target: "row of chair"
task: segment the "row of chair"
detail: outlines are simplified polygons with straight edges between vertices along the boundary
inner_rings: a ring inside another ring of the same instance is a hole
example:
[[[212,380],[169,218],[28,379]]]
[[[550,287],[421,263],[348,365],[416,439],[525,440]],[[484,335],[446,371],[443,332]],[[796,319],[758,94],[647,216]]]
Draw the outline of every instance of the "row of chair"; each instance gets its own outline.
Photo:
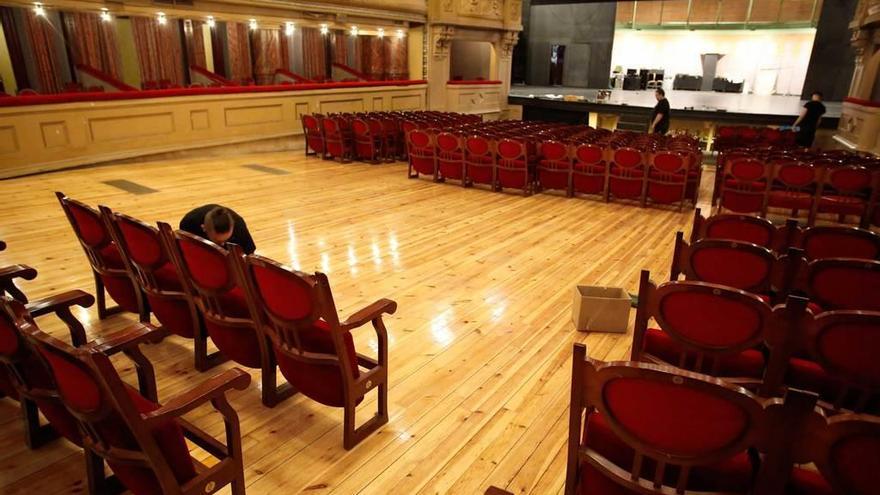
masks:
[[[790,130],[783,130],[771,127],[729,126],[719,126],[714,140],[713,149],[720,152],[735,148],[758,146],[770,146],[780,148],[796,148],[795,140],[796,134]]]
[[[696,203],[700,178],[700,155],[687,150],[643,152],[631,147],[610,148],[594,144],[568,144],[553,140],[539,143],[534,155],[529,155],[528,142],[519,138],[490,139],[482,135],[468,135],[451,132],[430,133],[419,129],[407,133],[407,145],[409,160],[408,176],[415,179],[421,174],[431,176],[434,181],[456,180],[463,186],[485,184],[498,191],[505,188],[520,189],[526,195],[543,190],[562,190],[568,196],[579,194],[599,195],[607,202],[611,198],[637,200],[643,206],[649,201],[664,204],[677,203],[682,209],[685,202]]]
[[[139,314],[142,322],[148,322],[151,312],[166,331],[194,341],[194,367],[202,372],[229,358],[242,367],[262,370],[262,402],[269,408],[298,391],[323,404],[345,409],[344,445],[348,450],[387,421],[387,335],[382,316],[396,312],[396,302],[382,298],[344,320],[339,319],[328,279],[323,273],[310,274],[289,270],[271,259],[254,255],[244,256],[238,245],[226,249],[160,222],[157,228],[101,205],[100,212],[59,192],[57,196],[89,260],[95,275],[99,314],[103,317],[109,313],[103,300],[104,288],[123,310]],[[376,333],[379,354],[377,359],[357,353],[350,331],[371,323]],[[378,390],[377,413],[359,428],[355,424],[355,407],[368,391]],[[208,337],[220,351],[212,356],[207,354]],[[276,383],[276,367],[288,381],[280,387]]]
[[[739,213],[756,213],[764,217],[773,209],[780,209],[797,218],[799,212],[806,212],[808,225],[814,225],[819,214],[833,214],[841,224],[849,217],[855,217],[859,226],[866,227],[871,223],[880,224],[880,212],[876,206],[880,195],[880,169],[873,170],[862,164],[843,164],[833,160],[818,160],[814,162],[805,162],[792,159],[783,159],[764,161],[751,158],[732,158],[725,160],[721,174],[716,182],[718,189],[718,211],[728,210]]]

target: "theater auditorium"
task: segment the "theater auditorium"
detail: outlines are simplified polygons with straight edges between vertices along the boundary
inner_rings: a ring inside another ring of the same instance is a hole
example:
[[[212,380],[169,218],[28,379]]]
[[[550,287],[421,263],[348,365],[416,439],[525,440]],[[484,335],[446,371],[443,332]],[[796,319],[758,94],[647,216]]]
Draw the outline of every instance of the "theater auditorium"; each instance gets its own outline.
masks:
[[[60,495],[358,494],[567,495],[880,495],[880,40],[879,0],[0,0],[0,493]]]

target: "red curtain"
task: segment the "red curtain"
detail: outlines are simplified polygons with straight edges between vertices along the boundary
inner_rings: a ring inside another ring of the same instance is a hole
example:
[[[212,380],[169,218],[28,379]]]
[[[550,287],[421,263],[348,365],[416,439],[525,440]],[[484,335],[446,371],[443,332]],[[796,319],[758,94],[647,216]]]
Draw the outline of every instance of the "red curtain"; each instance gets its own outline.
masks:
[[[32,49],[39,86],[39,91],[45,94],[61,92],[62,86],[59,69],[59,63],[54,49],[55,45],[53,37],[57,31],[46,17],[38,16],[30,9],[26,9],[25,15],[26,21],[26,33]]]
[[[337,31],[334,35],[334,45],[333,58],[334,63],[347,65],[347,41],[345,31]]]
[[[323,81],[326,77],[326,70],[327,66],[325,53],[324,38],[316,28],[304,27],[302,31],[303,58],[305,77],[309,79]]]
[[[172,85],[182,85],[184,81],[182,51],[177,23],[170,21],[163,25],[158,23],[155,18],[131,17],[134,39],[141,75],[141,79],[144,84],[156,82],[166,81]]]
[[[385,80],[404,80],[409,78],[408,71],[408,61],[407,40],[396,37],[385,38]]]
[[[207,68],[206,49],[203,34],[203,22],[195,20],[187,20],[184,24],[184,30],[189,61],[190,65],[194,65],[203,68]]]
[[[25,88],[31,88],[28,76],[24,55],[14,17],[13,9],[9,7],[0,7],[0,22],[2,26],[7,47],[10,57],[16,84],[19,90]],[[5,91],[9,92],[11,85],[6,85]]]
[[[75,63],[89,66],[116,79],[120,79],[121,73],[121,67],[115,29],[112,23],[102,22],[98,14],[81,12],[71,12],[64,15],[70,49]]]
[[[282,38],[279,29],[259,29],[254,31],[252,39],[254,56],[254,65],[253,69],[256,82],[259,85],[273,84],[275,71],[280,68],[286,68],[288,65],[282,53]],[[283,39],[285,46],[286,44],[286,38]]]
[[[373,80],[383,80],[385,77],[385,54],[384,39],[376,36],[362,36],[358,38],[361,45],[361,71],[368,77]]]
[[[236,82],[247,82],[253,79],[250,51],[248,40],[248,26],[242,23],[226,22],[229,66],[229,78]]]

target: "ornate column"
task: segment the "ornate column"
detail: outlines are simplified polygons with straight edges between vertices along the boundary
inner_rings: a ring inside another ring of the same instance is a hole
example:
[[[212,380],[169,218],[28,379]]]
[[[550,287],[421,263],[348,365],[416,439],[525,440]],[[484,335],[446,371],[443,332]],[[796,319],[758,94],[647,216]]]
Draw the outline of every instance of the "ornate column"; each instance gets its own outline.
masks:
[[[500,40],[493,44],[498,58],[498,79],[502,82],[500,94],[503,95],[504,101],[501,106],[505,110],[507,106],[506,99],[510,89],[511,81],[512,58],[513,50],[519,38],[519,31],[504,31],[501,35]],[[506,118],[506,114],[501,117]]]
[[[851,42],[856,56],[853,77],[848,97],[843,104],[842,113],[836,139],[846,145],[860,150],[880,153],[880,93],[876,89],[880,72],[880,0],[860,0],[854,19],[850,26],[853,32]]]
[[[428,83],[428,108],[432,110],[445,110],[447,105],[446,98],[446,84],[450,75],[450,61],[449,57],[450,45],[455,34],[455,26],[443,24],[433,24],[429,26],[428,69],[427,79]]]

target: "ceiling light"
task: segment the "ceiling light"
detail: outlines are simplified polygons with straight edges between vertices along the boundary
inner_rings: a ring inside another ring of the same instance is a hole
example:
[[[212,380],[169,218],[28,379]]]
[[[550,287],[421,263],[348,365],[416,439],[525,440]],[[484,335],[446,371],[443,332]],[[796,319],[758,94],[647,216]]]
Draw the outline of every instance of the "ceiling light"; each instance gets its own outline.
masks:
[[[166,15],[162,12],[157,13],[157,20],[158,24],[163,25],[165,25],[167,21]]]
[[[38,16],[45,17],[46,13],[44,8],[41,3],[37,3],[34,7],[34,13]]]
[[[258,26],[256,19],[250,19],[249,22],[249,26],[251,30],[256,30]]]
[[[214,28],[216,23],[215,24],[215,20],[212,16],[208,16],[206,22],[209,28]]]
[[[325,35],[329,33],[329,28],[327,24],[321,24],[320,29],[320,33],[323,35]]]
[[[285,34],[288,36],[294,35],[293,34],[295,30],[295,26],[293,22],[287,22],[285,25]]]
[[[379,28],[377,32],[377,35],[379,38],[383,38],[385,33],[383,28]]]
[[[112,16],[106,8],[103,8],[100,14],[100,17],[103,22],[109,22],[112,20]]]
[[[403,39],[405,36],[405,34],[403,30],[399,29],[396,31],[396,35],[398,39]]]
[[[352,26],[350,30],[351,35],[353,36],[357,36],[358,34],[358,27],[356,26]]]

